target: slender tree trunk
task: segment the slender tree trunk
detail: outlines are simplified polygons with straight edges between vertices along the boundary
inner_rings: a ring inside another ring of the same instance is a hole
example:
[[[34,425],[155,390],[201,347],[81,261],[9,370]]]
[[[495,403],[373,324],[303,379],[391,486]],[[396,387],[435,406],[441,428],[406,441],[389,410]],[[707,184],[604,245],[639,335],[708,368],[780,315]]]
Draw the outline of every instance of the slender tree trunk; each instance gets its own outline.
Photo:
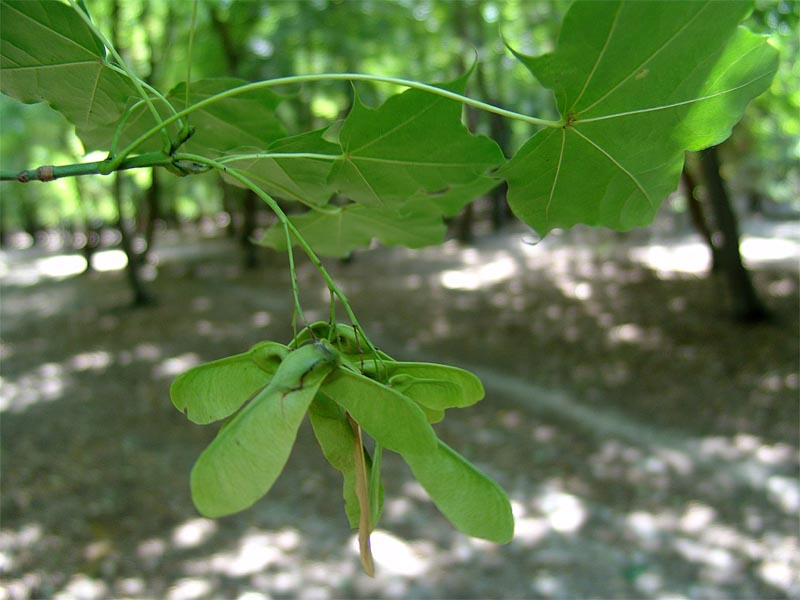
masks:
[[[217,34],[222,45],[229,72],[233,75],[238,76],[247,75],[242,72],[242,63],[243,47],[240,40],[233,33],[227,21],[222,18],[220,7],[214,7],[210,12],[211,23]],[[239,238],[243,251],[243,263],[246,269],[252,269],[258,266],[257,249],[251,240],[256,227],[256,217],[257,207],[260,200],[252,191],[248,190],[244,194],[242,203],[243,219]],[[229,199],[235,195],[241,197],[237,188],[223,182],[223,208],[227,204],[231,204]],[[228,231],[229,236],[234,234],[234,216],[232,212]]]
[[[100,226],[92,211],[88,207],[88,201],[84,193],[82,182],[80,177],[74,177],[72,180],[80,208],[83,221],[83,229],[85,237],[85,243],[82,249],[82,253],[86,262],[86,266],[85,273],[93,272],[92,257],[99,246],[100,238]]]
[[[474,201],[466,205],[457,217],[456,228],[456,238],[463,243],[471,243],[474,238],[474,226],[475,214]],[[475,47],[470,31],[469,22],[468,6],[463,1],[455,4],[455,25],[459,37],[465,45]],[[478,126],[478,111],[472,106],[465,107],[467,127],[470,131],[475,132]],[[462,58],[459,67],[462,72],[467,71],[467,66]]]
[[[41,230],[41,225],[38,218],[38,213],[35,205],[26,194],[21,197],[21,215],[23,223],[23,228],[31,237],[33,244],[35,245],[37,241],[37,235]]]
[[[507,221],[511,218],[512,214],[507,202],[507,183],[503,182],[490,192],[492,226],[495,231],[501,229]],[[511,138],[511,132],[508,119],[492,113],[487,115],[489,122],[490,137],[499,145],[504,154],[508,157]],[[476,68],[476,80],[479,92],[489,103],[500,106],[504,104],[498,94],[498,90],[491,90],[487,80],[484,63],[477,63]],[[482,21],[480,12],[476,12],[476,18]],[[480,4],[476,7],[480,9]]]
[[[740,239],[737,219],[732,207],[726,187],[720,173],[720,167],[716,146],[702,151],[700,163],[708,194],[709,202],[716,226],[719,243],[719,258],[723,272],[728,283],[735,319],[746,322],[756,322],[768,318],[768,312],[756,293],[749,273],[743,264],[739,246]]]
[[[220,179],[220,186],[222,193],[222,202],[223,210],[228,216],[228,222],[225,231],[228,238],[233,239],[236,235],[236,225],[237,211],[236,193],[240,192],[240,189],[226,183]]]
[[[256,227],[257,207],[260,200],[252,190],[247,190],[243,199],[243,208],[244,218],[240,238],[240,242],[243,248],[244,254],[244,268],[251,269],[258,267],[257,247],[253,244],[252,239]]]
[[[6,248],[8,241],[8,215],[7,202],[4,202],[0,196],[0,248]]]
[[[686,165],[685,165],[681,175],[686,189],[686,195],[687,205],[692,223],[696,229],[701,235],[708,246],[712,256],[712,272],[718,272],[721,268],[720,249],[714,239],[713,233],[707,221],[703,207],[694,192],[697,188],[696,180]]]
[[[153,168],[151,172],[151,184],[145,194],[145,204],[147,208],[146,217],[143,229],[144,231],[144,249],[140,256],[141,263],[146,263],[154,245],[155,232],[157,221],[161,218],[160,209],[161,186],[158,174],[158,168]]]
[[[118,221],[117,225],[121,236],[121,246],[127,258],[126,275],[134,297],[133,302],[134,306],[145,306],[153,303],[154,299],[147,291],[140,274],[140,263],[139,256],[135,253],[131,239],[131,233],[128,229],[124,213],[123,198],[123,177],[121,172],[116,172],[114,176],[113,192],[118,212]]]

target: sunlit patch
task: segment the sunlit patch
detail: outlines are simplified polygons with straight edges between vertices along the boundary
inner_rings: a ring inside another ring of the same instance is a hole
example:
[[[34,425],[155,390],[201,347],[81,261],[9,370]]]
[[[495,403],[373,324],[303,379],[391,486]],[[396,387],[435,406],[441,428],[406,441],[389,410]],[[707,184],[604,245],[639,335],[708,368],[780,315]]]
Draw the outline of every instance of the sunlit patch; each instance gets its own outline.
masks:
[[[256,327],[264,327],[270,324],[272,320],[270,313],[263,311],[258,311],[253,314],[251,321],[252,325]]]
[[[173,377],[203,362],[197,354],[193,353],[188,353],[164,360],[154,368],[154,376],[159,378],[166,377]]]
[[[519,544],[526,547],[530,547],[536,545],[544,539],[550,530],[549,521],[541,518],[524,517],[522,518],[515,518],[514,529],[514,536],[513,540],[515,544]]]
[[[714,509],[706,505],[695,502],[691,502],[688,506],[685,512],[680,519],[680,527],[684,532],[691,533],[698,533],[708,526],[715,519],[715,513]]]
[[[383,512],[387,518],[393,521],[401,521],[413,512],[414,507],[412,502],[408,498],[402,497],[389,499],[385,502]]]
[[[608,331],[608,335],[609,341],[613,342],[634,343],[640,341],[644,336],[644,332],[642,328],[635,324],[631,323],[627,323],[614,327]]]
[[[2,380],[2,386],[0,386],[0,412],[8,411],[20,412],[35,404],[57,400],[62,397],[63,392],[68,382],[68,376],[64,367],[56,363],[45,363],[13,382]]]
[[[70,359],[69,364],[71,369],[78,372],[85,371],[101,371],[108,367],[112,362],[112,357],[110,353],[103,351],[97,351],[93,352],[86,352],[75,355]]]
[[[699,275],[707,272],[711,264],[711,255],[707,245],[699,241],[680,244],[661,245],[655,244],[644,247],[634,248],[630,251],[630,258],[656,271],[660,277],[665,278],[676,275],[687,274]]]
[[[698,445],[702,454],[707,457],[721,458],[731,461],[740,461],[744,458],[753,458],[759,463],[766,465],[774,465],[789,464],[794,458],[797,452],[792,447],[784,443],[770,444],[764,444],[760,438],[747,434],[738,434],[731,438],[719,436],[713,436],[702,439]]]
[[[197,546],[207,541],[218,529],[216,522],[212,520],[203,518],[198,518],[189,521],[175,528],[172,537],[172,542],[175,547],[182,548],[188,548]]]
[[[258,592],[252,591],[247,591],[236,597],[236,600],[270,600],[270,596]]]
[[[73,599],[88,600],[99,600],[108,596],[108,592],[107,585],[102,581],[91,578],[83,574],[75,574],[69,581],[62,591],[55,594],[54,600],[69,600]]]
[[[118,595],[129,596],[140,596],[144,595],[146,588],[146,584],[143,578],[137,577],[128,577],[120,580],[115,586],[120,594]]]
[[[567,493],[554,491],[545,493],[537,502],[539,508],[552,529],[562,533],[573,533],[581,527],[587,516],[587,512],[581,500],[575,496]]]
[[[796,281],[791,278],[784,278],[772,282],[766,287],[768,295],[775,297],[790,297],[796,290]]]
[[[161,348],[158,345],[150,343],[141,343],[136,345],[133,351],[134,357],[138,360],[152,362],[161,358],[162,352]]]
[[[742,253],[748,262],[767,262],[791,259],[800,259],[800,244],[794,240],[786,239],[751,237],[745,237],[742,241],[740,247]]]
[[[660,520],[658,516],[652,513],[644,511],[636,511],[626,516],[626,528],[637,537],[645,548],[653,549],[659,545],[660,531],[664,525]]]
[[[485,286],[497,284],[511,278],[518,273],[518,266],[511,256],[506,256],[482,265],[469,266],[462,269],[444,271],[439,278],[442,286],[449,289],[476,290]]]
[[[37,269],[42,276],[54,279],[64,279],[81,273],[86,270],[87,263],[84,257],[77,255],[59,255],[40,259],[36,263]]]
[[[199,578],[185,578],[177,581],[168,591],[166,596],[166,600],[195,600],[207,596],[212,590],[211,584],[208,580]]]
[[[30,548],[43,540],[43,530],[40,524],[29,524],[23,526],[17,531],[6,529],[0,530],[0,548],[3,552]]]
[[[156,538],[143,540],[138,546],[136,552],[137,556],[142,559],[145,564],[154,566],[161,558],[165,553],[167,549],[167,543],[163,540]]]
[[[789,565],[784,562],[774,561],[767,561],[760,566],[758,572],[763,581],[770,585],[787,592],[796,591],[800,590],[800,583],[796,574]]]
[[[796,515],[800,509],[800,484],[797,479],[774,475],[768,478],[766,487],[769,499],[780,507],[786,513],[792,515]]]
[[[554,576],[549,574],[540,574],[533,580],[532,585],[533,590],[544,597],[559,597],[563,596],[563,582]]]
[[[217,553],[207,558],[194,560],[186,564],[186,572],[191,575],[202,575],[210,572],[217,573],[230,577],[242,577],[259,573],[271,565],[286,563],[286,554],[296,548],[299,544],[299,534],[291,530],[286,530],[276,534],[261,532],[249,532],[240,539],[237,548],[231,551]]]
[[[428,568],[429,556],[424,556],[417,548],[383,530],[374,530],[371,537],[371,544],[374,561],[382,573],[398,575],[406,577],[416,577],[425,574]],[[357,536],[353,536],[350,546],[352,551],[358,554],[358,543]]]
[[[672,546],[688,561],[701,564],[707,567],[704,574],[707,578],[717,581],[725,581],[741,570],[741,561],[735,558],[731,552],[723,548],[716,547],[710,544],[686,538],[677,538]]]
[[[98,540],[91,543],[84,549],[84,557],[87,561],[94,562],[98,561],[110,555],[113,550],[113,545],[110,540],[106,539]]]
[[[104,272],[120,270],[124,269],[127,265],[127,255],[121,250],[107,250],[98,252],[92,255],[91,260],[93,269],[99,272]]]
[[[255,592],[251,590],[237,596],[235,600],[270,600],[270,597],[260,592]]]
[[[635,578],[634,584],[637,590],[645,594],[654,595],[658,593],[664,586],[664,579],[661,574],[652,572],[644,572]],[[660,594],[657,596],[662,600],[683,600],[684,596],[671,596]]]

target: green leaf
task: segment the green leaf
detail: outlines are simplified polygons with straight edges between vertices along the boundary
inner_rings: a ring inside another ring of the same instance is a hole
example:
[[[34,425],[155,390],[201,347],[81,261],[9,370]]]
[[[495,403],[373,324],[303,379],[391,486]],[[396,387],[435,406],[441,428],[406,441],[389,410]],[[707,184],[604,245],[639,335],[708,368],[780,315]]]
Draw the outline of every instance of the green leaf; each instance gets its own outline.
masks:
[[[289,348],[285,345],[270,341],[265,341],[254,345],[248,352],[251,358],[262,370],[270,375],[274,374],[281,362],[285,359],[289,352]]]
[[[190,421],[200,424],[205,424],[226,418],[235,412],[249,399],[268,384],[288,350],[285,346],[272,342],[263,342],[253,347],[249,352],[231,356],[189,369],[174,380],[170,388],[171,400],[175,407],[186,415]]]
[[[324,393],[318,393],[309,408],[309,417],[316,437],[328,462],[343,475],[343,496],[345,500],[345,509],[350,526],[355,529],[359,528],[360,510],[356,490],[356,469],[353,453],[353,449],[356,439],[351,427],[342,408]],[[365,450],[365,459],[371,481],[376,480],[375,494],[371,497],[371,521],[373,528],[377,525],[383,501],[383,490],[378,473],[373,474],[370,458]]]
[[[439,440],[437,450],[433,452],[408,455],[403,456],[416,478],[429,494],[433,502],[446,518],[459,530],[468,535],[499,543],[507,543],[513,536],[514,522],[510,504],[507,496],[500,486],[481,472],[461,455]]]
[[[324,139],[327,128],[277,140],[264,151],[271,153],[308,153],[330,155],[331,160],[304,157],[247,159],[228,163],[239,170],[277,199],[302,202],[305,206],[322,206],[329,201],[335,189],[327,182],[335,160],[341,153],[340,147]],[[237,180],[225,177],[231,182],[241,185]]]
[[[197,131],[186,145],[185,150],[209,156],[218,156],[237,148],[262,148],[287,134],[274,112],[283,99],[269,89],[258,89],[219,100],[192,113],[188,118]],[[190,86],[189,105],[193,104],[227,90],[247,84],[247,81],[233,78],[215,78],[192,81]],[[186,108],[185,97],[185,83],[180,83],[168,93],[168,97],[178,111]]]
[[[267,493],[283,469],[293,446],[300,423],[324,379],[337,364],[337,356],[323,343],[308,345],[291,352],[281,364],[268,386],[263,390],[219,432],[217,436],[199,457],[191,473],[191,488],[193,500],[200,513],[209,517],[218,517],[244,510]]]
[[[471,135],[461,122],[462,107],[460,103],[421,91],[412,89],[390,98],[378,109],[367,108],[356,94],[352,109],[338,135],[345,158],[334,167],[331,177],[338,190],[357,202],[367,206],[387,208],[401,204],[419,190],[440,190],[449,186],[468,184],[502,163],[504,158],[497,144],[484,136]],[[464,89],[466,76],[444,87],[460,91]]]
[[[341,367],[329,376],[322,387],[322,391],[349,412],[353,419],[372,437],[386,448],[399,453],[432,452],[436,446],[436,437],[423,412],[414,402],[396,391],[364,376]]]
[[[306,241],[312,246],[318,255],[340,257],[348,256],[355,249],[369,245],[374,237],[386,245],[401,245],[412,249],[441,243],[444,239],[446,227],[439,212],[434,208],[423,209],[402,206],[396,209],[373,208],[354,204],[341,207],[328,206],[322,211],[312,211],[289,218]],[[259,243],[280,250],[286,250],[286,240],[282,225],[276,224],[266,231]]]
[[[509,182],[509,203],[518,216],[543,235],[555,227],[568,227],[580,223],[625,229],[650,223],[664,197],[677,187],[685,150],[698,150],[725,140],[749,101],[767,88],[777,67],[777,55],[765,39],[737,26],[750,10],[748,2],[700,2],[576,2],[567,13],[556,52],[536,58],[517,55],[534,76],[553,92],[566,126],[539,132],[517,152],[502,173]]]
[[[408,208],[417,208],[426,209],[435,208],[443,217],[451,217],[456,215],[463,207],[492,190],[499,184],[499,179],[487,176],[482,176],[467,184],[451,185],[441,189],[432,191],[420,190],[410,197],[407,204]]]
[[[379,364],[371,361],[365,364],[366,374],[371,375],[379,374],[393,385],[400,384],[408,384],[416,381],[421,387],[412,393],[420,397],[417,401],[432,409],[442,410],[449,408],[459,408],[473,405],[482,399],[485,393],[482,383],[478,377],[466,370],[456,367],[431,363],[409,362],[386,362]],[[430,387],[434,381],[440,381],[450,386]],[[430,395],[424,395],[425,385],[429,386]],[[435,394],[436,389],[441,393]],[[451,386],[455,386],[457,393]]]
[[[192,112],[188,118],[196,133],[180,149],[211,157],[216,157],[235,150],[252,152],[261,150],[277,139],[285,135],[285,131],[275,115],[275,111],[282,98],[268,89],[259,89],[225,98]],[[247,84],[244,80],[233,78],[211,78],[192,81],[190,88],[189,106],[221,92]],[[152,118],[148,108],[141,104],[135,108],[123,127],[118,147],[125,147],[152,127]],[[180,83],[167,94],[167,99],[178,112],[186,107],[186,96],[185,83]],[[138,152],[159,150],[161,146],[160,138],[153,136],[138,148]],[[163,118],[172,113],[164,106],[163,102],[156,101],[156,107]],[[177,126],[171,125],[170,130],[174,139],[177,134]]]
[[[423,407],[435,411],[439,411],[462,404],[464,400],[461,387],[452,382],[439,379],[421,379],[407,375],[396,375],[389,380],[390,386]]]
[[[71,7],[61,3],[5,0],[0,5],[0,89],[6,94],[26,103],[47,102],[50,106],[64,115],[76,128],[87,149],[108,149],[116,124],[133,98],[139,97],[136,90],[127,78],[112,69],[106,61],[103,45],[90,28]],[[150,127],[156,123],[153,118],[148,112],[147,122]]]
[[[351,325],[340,323],[335,323],[335,334],[331,336],[330,323],[323,321],[317,321],[302,329],[290,343],[288,347],[293,348],[318,339],[324,339],[330,342],[339,353],[349,358],[366,356],[368,349],[366,342],[362,336],[357,334],[356,329]],[[387,355],[381,353],[381,357],[391,360]]]

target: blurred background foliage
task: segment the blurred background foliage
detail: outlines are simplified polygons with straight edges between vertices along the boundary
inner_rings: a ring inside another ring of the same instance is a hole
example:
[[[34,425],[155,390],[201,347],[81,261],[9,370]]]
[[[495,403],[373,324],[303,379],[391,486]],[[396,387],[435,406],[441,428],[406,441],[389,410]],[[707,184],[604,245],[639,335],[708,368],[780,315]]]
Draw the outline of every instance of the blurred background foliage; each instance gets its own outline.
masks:
[[[532,83],[531,76],[504,45],[530,55],[552,50],[568,1],[468,0],[457,2],[430,0],[311,0],[299,2],[266,2],[204,0],[198,4],[191,78],[229,76],[258,80],[297,74],[331,72],[366,72],[433,82],[449,80],[475,66],[468,93],[482,100],[543,118],[556,116],[549,92]],[[78,249],[92,240],[89,233],[119,226],[119,205],[134,233],[152,242],[145,232],[153,229],[153,219],[162,228],[205,219],[228,228],[232,236],[243,226],[248,237],[253,233],[252,215],[247,215],[248,200],[243,193],[226,191],[216,178],[207,176],[179,179],[161,174],[155,200],[145,198],[154,174],[145,170],[125,175],[120,202],[115,201],[112,178],[96,177],[57,181],[46,186],[3,184],[0,241],[19,247],[35,243],[42,231],[59,231],[66,243]],[[721,147],[724,174],[741,205],[751,210],[784,214],[796,210],[800,187],[800,64],[798,60],[800,2],[760,0],[746,25],[766,35],[781,52],[781,66],[770,90],[752,104],[730,140]],[[87,3],[94,19],[116,44],[137,73],[161,90],[168,90],[186,78],[192,3],[181,0],[97,0]],[[102,155],[86,156],[69,123],[44,104],[27,106],[0,95],[0,164],[6,170],[101,159]],[[322,82],[278,90],[286,96],[279,112],[290,134],[319,127],[345,114],[352,98],[351,83]],[[509,156],[530,133],[526,125],[478,112],[464,116],[471,129],[491,135]],[[375,105],[397,90],[388,85],[358,84],[358,93],[367,104]],[[669,204],[672,210],[684,210],[681,202]]]

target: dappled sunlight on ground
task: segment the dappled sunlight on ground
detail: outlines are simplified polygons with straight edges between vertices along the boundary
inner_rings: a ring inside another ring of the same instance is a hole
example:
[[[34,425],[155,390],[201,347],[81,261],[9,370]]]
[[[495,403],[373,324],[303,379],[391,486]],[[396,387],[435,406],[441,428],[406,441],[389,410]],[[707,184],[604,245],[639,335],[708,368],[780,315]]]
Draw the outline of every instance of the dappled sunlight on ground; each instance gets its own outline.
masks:
[[[535,245],[521,243],[522,233],[490,236],[471,248],[454,243],[423,251],[387,250],[357,255],[353,263],[328,263],[375,342],[397,358],[447,362],[473,368],[484,382],[488,397],[475,407],[450,413],[436,428],[442,438],[502,484],[511,497],[516,523],[514,540],[503,547],[459,535],[438,513],[401,459],[389,452],[385,458],[386,499],[382,521],[372,540],[377,578],[361,573],[357,540],[343,515],[340,476],[326,464],[305,423],[287,468],[267,498],[241,514],[217,520],[201,518],[190,503],[188,477],[193,462],[214,434],[215,426],[194,426],[172,407],[167,390],[175,375],[196,364],[239,352],[264,339],[286,340],[290,335],[291,297],[282,256],[252,274],[241,271],[233,242],[193,256],[191,248],[165,247],[154,289],[161,303],[146,310],[129,310],[123,272],[109,271],[88,278],[42,275],[38,255],[28,264],[16,256],[3,276],[0,404],[3,488],[0,533],[1,600],[53,597],[90,600],[108,597],[259,600],[284,597],[484,598],[489,597],[786,598],[800,595],[798,408],[798,273],[785,265],[800,245],[790,234],[773,241],[762,230],[744,256],[760,265],[755,281],[777,318],[772,324],[743,329],[728,322],[723,287],[683,260],[694,240],[658,241],[662,249],[646,258],[647,240],[624,240],[617,234],[556,234]],[[309,319],[328,316],[325,283],[300,260],[301,295]],[[38,272],[36,284],[13,273]]]
[[[10,267],[6,260],[0,258],[0,278],[4,285],[27,286],[32,286],[47,280],[63,280],[84,273],[87,268],[87,262],[84,257],[76,254],[60,254],[37,259],[26,264],[25,269],[17,265]],[[127,258],[124,252],[120,250],[103,250],[95,253],[92,257],[92,268],[98,272],[118,271],[124,269],[127,264]]]

